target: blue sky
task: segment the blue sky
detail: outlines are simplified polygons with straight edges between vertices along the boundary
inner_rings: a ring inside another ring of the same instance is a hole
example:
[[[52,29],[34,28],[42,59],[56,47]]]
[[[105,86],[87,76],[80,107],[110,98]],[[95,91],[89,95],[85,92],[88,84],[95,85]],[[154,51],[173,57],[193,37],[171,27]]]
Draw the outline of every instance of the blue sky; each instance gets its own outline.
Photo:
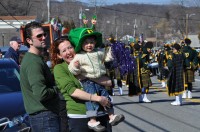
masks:
[[[100,0],[102,2],[102,1],[106,1],[105,2],[107,5],[120,3],[124,4],[122,3],[137,3],[152,4],[160,4],[160,5],[164,4],[168,4],[173,0]],[[80,1],[88,3],[90,1],[88,0],[80,0]],[[99,0],[96,0],[98,3]]]

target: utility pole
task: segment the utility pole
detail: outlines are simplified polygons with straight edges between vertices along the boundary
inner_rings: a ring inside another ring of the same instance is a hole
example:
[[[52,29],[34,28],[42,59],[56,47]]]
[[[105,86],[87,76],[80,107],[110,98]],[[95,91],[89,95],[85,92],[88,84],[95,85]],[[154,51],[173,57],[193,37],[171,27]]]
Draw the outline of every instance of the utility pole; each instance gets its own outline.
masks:
[[[4,48],[4,36],[5,36],[3,32],[2,35],[2,42]]]
[[[122,38],[124,35],[124,19],[122,19]]]
[[[82,25],[82,18],[83,12],[82,7],[80,7],[79,12],[79,18],[80,22],[79,20],[80,28]]]
[[[134,25],[134,31],[133,35],[134,39],[136,37],[136,33],[137,23],[136,25],[137,21],[135,18]]]
[[[117,41],[117,37],[118,35],[117,34],[118,30],[117,25],[116,14],[116,10],[115,13],[114,17],[115,29],[115,37]]]
[[[115,37],[116,35],[116,40],[118,40],[118,36],[117,31],[118,33],[118,27],[116,27],[116,33]]]
[[[188,15],[190,14],[186,14],[186,30],[185,28],[186,32],[186,37],[188,37],[188,34],[189,30],[188,32],[189,28],[189,23],[188,25],[189,21],[189,18],[194,15],[197,15],[193,13],[193,14]]]
[[[157,47],[157,40],[158,36],[157,38],[157,32],[158,32],[156,27],[156,49]]]
[[[189,16],[190,15],[186,14],[186,37],[188,37],[188,22]]]
[[[97,15],[97,7],[96,0],[95,1],[95,15]]]
[[[48,22],[50,22],[50,0],[47,0],[47,4],[48,12]]]

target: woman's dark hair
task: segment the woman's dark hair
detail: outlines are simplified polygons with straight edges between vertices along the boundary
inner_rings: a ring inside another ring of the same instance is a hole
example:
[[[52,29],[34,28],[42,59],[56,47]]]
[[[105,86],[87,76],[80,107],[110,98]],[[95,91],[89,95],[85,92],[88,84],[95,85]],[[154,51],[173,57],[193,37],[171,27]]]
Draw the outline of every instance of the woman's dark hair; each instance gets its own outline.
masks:
[[[25,44],[29,49],[30,45],[27,43],[26,39],[29,38],[31,39],[32,34],[32,30],[36,28],[43,28],[41,24],[41,23],[34,21],[32,22],[31,22],[25,25],[24,32]]]
[[[59,64],[63,62],[63,60],[57,57],[57,54],[60,54],[60,52],[58,48],[59,44],[65,41],[69,41],[68,36],[62,36],[60,37],[55,39],[53,43],[50,47],[50,55],[52,64],[52,68],[57,64]]]

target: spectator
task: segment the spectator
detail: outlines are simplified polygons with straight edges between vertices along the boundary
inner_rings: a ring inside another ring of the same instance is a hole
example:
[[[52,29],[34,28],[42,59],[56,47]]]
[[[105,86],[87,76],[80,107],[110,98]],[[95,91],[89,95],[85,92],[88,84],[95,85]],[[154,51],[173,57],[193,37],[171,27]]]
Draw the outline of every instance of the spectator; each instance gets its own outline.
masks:
[[[8,50],[5,54],[4,58],[11,58],[19,65],[20,64],[19,61],[19,52],[18,52],[20,48],[22,42],[20,38],[16,36],[15,36],[11,38],[10,41],[10,46]]]
[[[69,41],[68,38],[59,38],[54,41],[54,43],[51,47],[51,57],[54,74],[55,79],[59,89],[64,97],[66,101],[67,115],[68,113],[69,121],[68,119],[70,132],[90,132],[91,130],[89,129],[87,124],[89,120],[86,115],[86,108],[85,101],[94,101],[99,103],[103,106],[108,106],[110,105],[109,100],[105,97],[87,93],[83,91],[83,89],[78,79],[77,80],[73,74],[69,72],[68,66],[72,59],[74,58],[75,54],[74,48]],[[111,127],[108,122],[108,116],[102,113],[104,115],[98,116],[97,120],[101,122],[102,125],[106,127],[106,132],[112,132]]]
[[[60,132],[59,113],[60,100],[56,89],[54,84],[54,80],[49,68],[48,67],[41,56],[43,54],[41,54],[44,48],[46,48],[46,44],[45,41],[47,37],[46,33],[45,33],[41,24],[37,22],[30,22],[32,23],[28,23],[25,27],[25,34],[26,38],[25,39],[27,43],[27,46],[30,47],[28,51],[24,56],[21,64],[20,71],[20,81],[25,109],[29,116],[30,123],[31,129],[32,132],[42,132],[40,131],[47,132]]]

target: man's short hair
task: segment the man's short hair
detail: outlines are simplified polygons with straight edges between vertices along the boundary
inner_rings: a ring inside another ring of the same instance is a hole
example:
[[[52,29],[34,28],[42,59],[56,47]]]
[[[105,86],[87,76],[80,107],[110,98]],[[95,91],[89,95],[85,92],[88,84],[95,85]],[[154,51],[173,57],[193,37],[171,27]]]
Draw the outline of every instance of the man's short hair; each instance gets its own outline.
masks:
[[[28,38],[32,39],[31,38],[32,34],[32,30],[38,28],[43,28],[41,23],[34,21],[31,22],[25,25],[24,32],[25,30],[24,35],[25,40],[25,44],[27,47],[31,47],[30,46],[26,40]]]

